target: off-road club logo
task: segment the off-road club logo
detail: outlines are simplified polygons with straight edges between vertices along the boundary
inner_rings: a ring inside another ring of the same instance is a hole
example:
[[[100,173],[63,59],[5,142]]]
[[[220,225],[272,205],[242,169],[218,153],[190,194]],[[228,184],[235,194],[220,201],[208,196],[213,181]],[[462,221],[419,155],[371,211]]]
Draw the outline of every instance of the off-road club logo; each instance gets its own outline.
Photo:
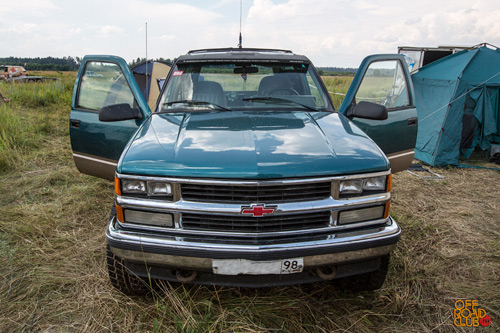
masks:
[[[485,310],[478,307],[478,300],[458,300],[455,302],[454,317],[454,322],[455,326],[460,327],[468,327],[489,326],[491,322],[491,318],[487,315]]]

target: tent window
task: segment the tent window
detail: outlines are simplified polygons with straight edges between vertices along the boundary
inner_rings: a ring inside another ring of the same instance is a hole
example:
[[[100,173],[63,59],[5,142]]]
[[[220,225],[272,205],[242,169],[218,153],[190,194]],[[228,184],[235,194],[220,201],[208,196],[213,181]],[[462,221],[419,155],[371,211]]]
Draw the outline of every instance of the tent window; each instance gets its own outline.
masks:
[[[427,50],[424,54],[424,56],[422,66],[424,66],[440,59],[447,56],[452,54],[454,52],[452,51],[443,51],[431,50]]]
[[[405,74],[400,62],[396,60],[380,61],[371,63],[368,68],[356,94],[356,103],[363,101],[371,102],[384,105],[389,109],[399,108],[409,106],[408,88]]]

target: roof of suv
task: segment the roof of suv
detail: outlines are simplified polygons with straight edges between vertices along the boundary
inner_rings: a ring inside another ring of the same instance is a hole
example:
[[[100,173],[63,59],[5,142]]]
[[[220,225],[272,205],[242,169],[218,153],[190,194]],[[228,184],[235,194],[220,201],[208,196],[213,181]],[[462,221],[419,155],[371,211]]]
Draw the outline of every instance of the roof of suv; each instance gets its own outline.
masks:
[[[223,61],[237,62],[244,61],[275,62],[306,63],[311,63],[309,59],[302,55],[297,55],[288,50],[266,49],[244,48],[225,48],[223,49],[212,49],[194,50],[190,51],[185,55],[181,56],[176,60],[179,62],[200,62]]]

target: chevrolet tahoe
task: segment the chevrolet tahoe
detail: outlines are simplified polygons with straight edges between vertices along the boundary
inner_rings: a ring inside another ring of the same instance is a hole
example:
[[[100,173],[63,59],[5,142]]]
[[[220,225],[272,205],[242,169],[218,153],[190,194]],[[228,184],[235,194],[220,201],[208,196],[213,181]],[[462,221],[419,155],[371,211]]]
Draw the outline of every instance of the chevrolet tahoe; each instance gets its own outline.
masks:
[[[412,161],[417,128],[414,94],[407,67],[402,55],[372,55],[363,60],[338,112],[334,107],[324,83],[309,58],[286,50],[230,48],[191,51],[177,59],[169,73],[155,108],[151,111],[126,61],[116,56],[86,56],[83,60],[75,83],[70,118],[70,134],[74,161],[80,172],[115,181],[115,200],[106,229],[107,265],[112,284],[121,291],[132,294],[144,292],[150,279],[199,284],[262,287],[336,280],[344,289],[369,290],[380,288],[385,280],[391,252],[400,238],[401,228],[389,214],[393,173],[406,169]]]

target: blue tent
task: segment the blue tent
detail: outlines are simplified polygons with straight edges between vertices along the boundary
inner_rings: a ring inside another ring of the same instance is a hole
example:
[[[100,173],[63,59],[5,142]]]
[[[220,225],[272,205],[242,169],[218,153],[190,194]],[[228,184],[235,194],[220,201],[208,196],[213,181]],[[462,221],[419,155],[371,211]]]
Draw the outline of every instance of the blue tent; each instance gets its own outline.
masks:
[[[132,71],[137,82],[139,86],[151,109],[155,107],[158,98],[164,82],[170,70],[169,66],[163,63],[159,62],[149,62],[149,61],[137,65],[132,68]]]
[[[486,150],[495,142],[500,142],[500,50],[496,48],[492,49],[484,43],[480,46],[448,56],[421,68],[412,78],[417,98],[416,102],[419,121],[415,157],[420,160],[430,165],[458,165],[460,155],[465,158],[469,157],[476,146]]]

